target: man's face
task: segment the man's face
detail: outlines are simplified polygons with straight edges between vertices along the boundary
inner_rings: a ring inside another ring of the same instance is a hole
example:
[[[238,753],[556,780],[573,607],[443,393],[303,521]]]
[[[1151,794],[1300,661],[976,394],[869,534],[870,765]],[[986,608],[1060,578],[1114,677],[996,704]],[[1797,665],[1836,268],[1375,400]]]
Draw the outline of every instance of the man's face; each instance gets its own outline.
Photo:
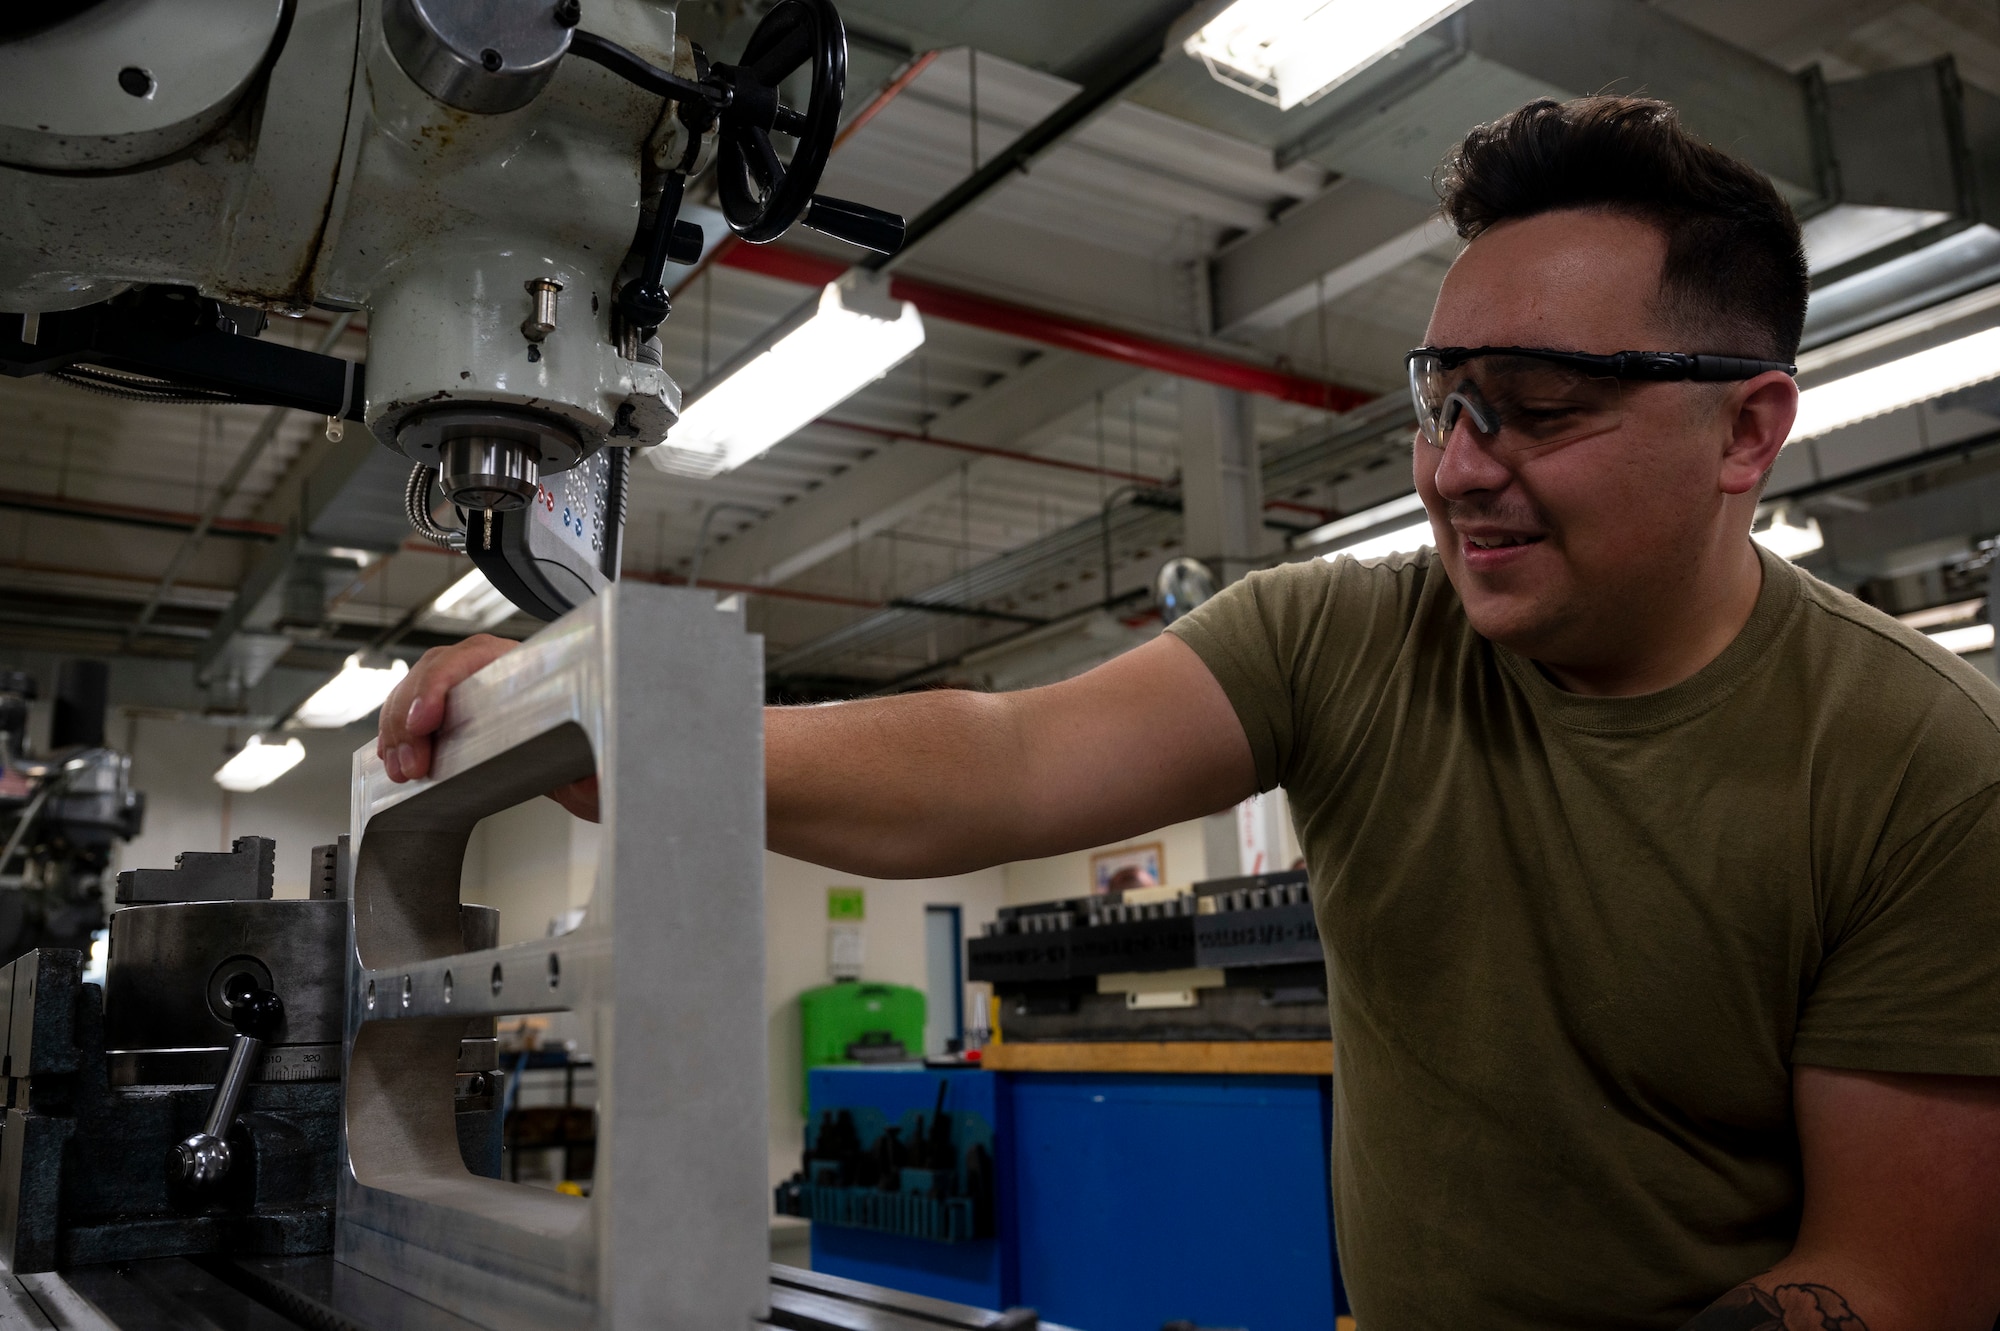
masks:
[[[1666,598],[1685,591],[1726,499],[1717,481],[1728,430],[1715,388],[1678,383],[1620,385],[1616,425],[1597,434],[1556,444],[1498,449],[1461,413],[1442,450],[1417,436],[1413,475],[1430,517],[1441,560],[1478,633],[1530,657],[1556,664],[1586,664],[1617,650]],[[1515,346],[1602,353],[1628,350],[1733,352],[1736,348],[1680,346],[1653,308],[1667,243],[1657,229],[1630,217],[1599,211],[1561,211],[1499,225],[1469,244],[1444,281],[1426,336],[1429,346]]]

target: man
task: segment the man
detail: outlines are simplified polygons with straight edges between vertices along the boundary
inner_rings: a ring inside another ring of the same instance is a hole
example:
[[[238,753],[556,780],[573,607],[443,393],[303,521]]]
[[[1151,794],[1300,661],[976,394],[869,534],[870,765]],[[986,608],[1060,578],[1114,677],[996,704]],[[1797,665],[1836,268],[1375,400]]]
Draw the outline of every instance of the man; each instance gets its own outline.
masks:
[[[788,855],[883,878],[941,874],[1096,845],[1221,809],[1274,784],[1289,790],[1326,943],[1338,1065],[1334,1183],[1341,1265],[1363,1328],[1763,1328],[1913,1331],[1992,1327],[2000,1297],[2000,693],[1948,652],[1755,547],[1748,536],[1760,488],[1790,429],[1807,281],[1796,220],[1761,175],[1687,135],[1656,101],[1537,102],[1467,138],[1440,173],[1444,211],[1470,242],[1447,276],[1411,377],[1420,419],[1412,463],[1438,549],[1369,565],[1313,561],[1251,574],[1151,643],[1070,682],[1015,694],[941,693],[767,713],[768,841]],[[486,638],[430,654],[384,708],[382,750],[392,777],[423,776],[449,686],[510,645]]]

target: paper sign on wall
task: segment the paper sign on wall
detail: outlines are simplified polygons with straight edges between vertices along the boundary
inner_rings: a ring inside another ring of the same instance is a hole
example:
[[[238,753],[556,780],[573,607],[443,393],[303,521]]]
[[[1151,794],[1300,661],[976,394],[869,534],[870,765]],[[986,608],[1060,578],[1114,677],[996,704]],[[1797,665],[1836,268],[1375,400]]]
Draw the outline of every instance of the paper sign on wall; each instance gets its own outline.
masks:
[[[827,888],[827,919],[838,921],[859,921],[865,919],[865,891],[862,887],[836,886]]]

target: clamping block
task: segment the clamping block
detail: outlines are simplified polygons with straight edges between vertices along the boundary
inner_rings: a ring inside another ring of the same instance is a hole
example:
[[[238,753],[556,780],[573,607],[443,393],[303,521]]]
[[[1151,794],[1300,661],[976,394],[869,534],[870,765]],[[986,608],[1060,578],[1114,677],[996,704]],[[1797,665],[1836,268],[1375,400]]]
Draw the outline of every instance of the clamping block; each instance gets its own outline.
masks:
[[[765,1314],[768,1297],[766,1054],[762,880],[764,829],[761,642],[707,592],[616,583],[453,690],[428,780],[392,784],[370,745],[355,754],[353,785],[351,931],[345,1036],[344,1151],[335,1245],[339,1260],[494,1331],[557,1326],[744,1331]],[[452,1110],[454,1075],[467,1020],[562,1010],[589,1021],[599,1084],[596,1168],[590,1197],[580,1198],[471,1175],[460,1158]],[[460,876],[468,838],[479,819],[589,775],[598,777],[603,836],[594,892],[580,928],[556,938],[466,952],[459,927]]]

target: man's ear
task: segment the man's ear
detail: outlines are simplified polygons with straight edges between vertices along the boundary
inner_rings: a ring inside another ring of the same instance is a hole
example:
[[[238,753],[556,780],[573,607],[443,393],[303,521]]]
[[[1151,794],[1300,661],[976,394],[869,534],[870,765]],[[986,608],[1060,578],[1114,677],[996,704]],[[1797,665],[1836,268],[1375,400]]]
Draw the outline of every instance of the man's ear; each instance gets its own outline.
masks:
[[[1785,373],[1772,370],[1737,387],[1724,400],[1723,409],[1728,414],[1719,481],[1722,492],[1733,495],[1751,492],[1761,485],[1789,435],[1798,410],[1799,391],[1794,380]]]

